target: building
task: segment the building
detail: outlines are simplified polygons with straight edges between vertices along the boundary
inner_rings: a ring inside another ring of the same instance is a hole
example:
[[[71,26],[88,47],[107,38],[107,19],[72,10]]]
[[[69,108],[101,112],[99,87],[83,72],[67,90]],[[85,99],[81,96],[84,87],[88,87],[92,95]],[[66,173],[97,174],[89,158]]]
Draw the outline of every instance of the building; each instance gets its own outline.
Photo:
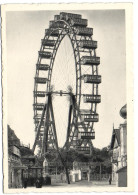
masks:
[[[13,145],[9,147],[8,165],[8,187],[11,188],[17,188],[22,187],[22,168],[25,168],[22,165],[21,161],[20,150],[16,145]]]
[[[8,125],[8,187],[11,188],[18,188],[22,187],[22,170],[27,168],[22,164],[21,160],[20,145],[20,141],[17,137],[12,129]]]
[[[26,179],[27,183],[27,186],[34,186],[35,184],[36,179],[42,177],[42,165],[38,160],[32,151],[28,146],[21,144],[19,139],[18,138],[15,134],[13,130],[11,129],[9,125],[8,126],[8,187],[11,188],[20,188],[24,186],[24,182]]]
[[[30,149],[30,148],[22,146],[20,149],[21,151],[22,156],[21,157],[22,164],[28,168],[26,169],[24,169],[22,173],[22,182],[27,181],[27,186],[35,186],[36,180],[37,178],[41,178],[42,176],[42,172],[43,168],[41,163],[39,163],[38,159],[36,157]]]
[[[74,161],[73,164],[73,170],[70,171],[70,177],[71,181],[75,182],[76,181],[83,180],[94,181],[98,181],[96,180],[100,181],[105,180],[107,181],[110,175],[110,172],[107,172],[107,170],[105,170],[107,165],[108,165],[108,164],[107,160],[106,162],[92,162],[94,161],[88,162],[80,162]]]
[[[113,127],[113,131],[111,141],[111,145],[112,155],[111,159],[112,165],[112,180],[116,181],[117,186],[120,187],[127,187],[127,119],[126,121],[127,115],[127,108],[125,104],[121,109],[120,112],[121,117],[125,118],[124,119],[124,123],[120,125],[118,129],[114,129]]]

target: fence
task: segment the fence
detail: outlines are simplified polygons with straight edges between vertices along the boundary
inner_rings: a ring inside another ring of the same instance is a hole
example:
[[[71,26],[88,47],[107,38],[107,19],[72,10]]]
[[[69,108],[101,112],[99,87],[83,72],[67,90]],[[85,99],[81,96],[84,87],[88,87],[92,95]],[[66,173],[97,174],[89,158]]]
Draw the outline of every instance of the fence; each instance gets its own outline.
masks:
[[[91,174],[90,177],[91,180],[97,180],[95,181],[100,180],[108,180],[109,179],[109,175],[111,174]]]
[[[66,183],[66,175],[64,174],[56,174],[58,175],[54,174],[56,175],[50,175],[51,177],[52,182],[55,183]]]

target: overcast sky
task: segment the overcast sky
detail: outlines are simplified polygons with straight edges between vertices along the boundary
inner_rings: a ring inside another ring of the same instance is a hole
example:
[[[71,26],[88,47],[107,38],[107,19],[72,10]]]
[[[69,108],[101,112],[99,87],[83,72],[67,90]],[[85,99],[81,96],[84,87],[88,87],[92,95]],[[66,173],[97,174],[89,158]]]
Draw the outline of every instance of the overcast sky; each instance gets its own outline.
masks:
[[[8,123],[23,143],[28,144],[28,143],[33,144],[35,135],[34,133],[33,112],[33,94],[34,86],[35,66],[38,56],[38,51],[40,48],[41,40],[44,36],[45,29],[48,28],[49,20],[52,20],[55,14],[59,14],[60,11],[28,11],[26,12],[8,12],[6,16],[7,17],[6,30],[7,56],[7,65],[8,97],[7,101],[8,109]],[[101,102],[98,106],[99,122],[94,125],[96,136],[96,138],[93,142],[94,146],[100,148],[108,145],[111,140],[113,125],[117,128],[123,121],[119,114],[120,109],[126,102],[126,83],[125,36],[125,14],[124,10],[104,10],[84,11],[81,10],[72,12],[82,14],[82,17],[88,19],[88,26],[94,29],[93,39],[98,41],[97,57],[99,55],[101,59],[101,63],[99,66],[99,72],[102,76],[102,82],[99,86],[99,93],[101,96]],[[65,141],[66,134],[64,126],[66,125],[64,121],[64,124],[58,123],[57,132],[61,142]],[[67,39],[65,43],[70,57],[71,54],[70,47]],[[72,71],[73,78],[75,74],[73,66],[70,66],[69,72]],[[57,79],[63,80],[63,78],[59,71]],[[55,110],[55,118],[58,117]],[[67,107],[68,103],[65,103],[64,106]],[[61,113],[63,112],[64,108],[61,108]],[[57,56],[57,62],[60,57]],[[61,55],[60,51],[57,55]],[[56,72],[56,68],[52,71]],[[64,70],[67,75],[66,68],[65,70]],[[67,116],[67,111],[66,113],[65,119]],[[60,117],[62,120],[62,113]],[[61,139],[63,135],[64,139]]]

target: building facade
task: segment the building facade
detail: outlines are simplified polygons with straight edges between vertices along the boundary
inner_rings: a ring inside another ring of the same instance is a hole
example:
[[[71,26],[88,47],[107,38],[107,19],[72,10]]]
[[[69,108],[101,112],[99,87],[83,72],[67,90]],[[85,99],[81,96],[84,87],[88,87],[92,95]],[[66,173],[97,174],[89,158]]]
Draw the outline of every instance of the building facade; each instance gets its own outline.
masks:
[[[15,145],[13,145],[9,147],[8,165],[8,187],[11,188],[18,188],[22,187],[22,168],[25,168],[22,165],[21,160],[20,149]]]
[[[29,146],[26,146],[20,143],[20,141],[12,129],[8,125],[8,187],[11,188],[20,188],[24,187],[24,183],[26,182],[28,187],[29,186],[34,186],[37,178],[43,177],[42,176],[42,166],[32,151]]]
[[[113,130],[111,142],[112,158],[111,156],[112,168],[112,180],[116,181],[117,186],[120,187],[127,187],[127,119],[126,121],[127,115],[127,110],[126,105],[121,108],[120,113],[121,117],[125,118],[124,119],[124,123],[120,125],[118,129],[114,129],[113,127]]]

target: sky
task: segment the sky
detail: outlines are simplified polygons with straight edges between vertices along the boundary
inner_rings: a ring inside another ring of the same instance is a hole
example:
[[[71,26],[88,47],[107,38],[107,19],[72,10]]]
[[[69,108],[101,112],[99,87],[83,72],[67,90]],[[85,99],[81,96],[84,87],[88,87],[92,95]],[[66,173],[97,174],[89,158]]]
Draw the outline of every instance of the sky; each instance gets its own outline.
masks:
[[[33,118],[33,94],[34,86],[35,66],[37,62],[38,52],[40,48],[41,40],[44,36],[45,29],[48,28],[49,21],[52,20],[55,14],[59,14],[60,11],[28,11],[20,12],[7,12],[6,19],[6,33],[7,55],[7,80],[8,96],[7,100],[8,110],[8,123],[23,143],[32,145],[35,138]],[[95,147],[100,148],[104,147],[110,144],[113,127],[118,128],[120,124],[124,122],[122,118],[120,117],[119,112],[121,108],[126,102],[126,72],[125,29],[125,14],[124,10],[79,10],[72,12],[82,14],[82,17],[88,19],[88,26],[93,28],[93,39],[98,41],[97,56],[100,56],[101,62],[99,66],[99,74],[102,75],[102,82],[99,86],[99,93],[101,96],[101,102],[98,106],[99,122],[94,125],[96,137],[93,143]],[[69,61],[68,68],[64,67],[59,69],[59,64],[65,60],[61,54],[66,53],[67,55],[65,65],[72,54],[71,47],[69,40],[65,39],[59,48],[56,59],[55,66],[53,70],[53,84],[55,80],[55,89],[66,88],[68,84],[75,85],[75,72],[73,58]],[[58,108],[54,103],[55,115],[55,122],[56,122],[58,138],[60,143],[65,141],[66,134],[67,110],[65,114],[64,109],[68,108],[68,104],[67,97],[59,100],[55,96],[54,101],[57,101]],[[63,85],[63,81],[67,79],[66,85]]]

